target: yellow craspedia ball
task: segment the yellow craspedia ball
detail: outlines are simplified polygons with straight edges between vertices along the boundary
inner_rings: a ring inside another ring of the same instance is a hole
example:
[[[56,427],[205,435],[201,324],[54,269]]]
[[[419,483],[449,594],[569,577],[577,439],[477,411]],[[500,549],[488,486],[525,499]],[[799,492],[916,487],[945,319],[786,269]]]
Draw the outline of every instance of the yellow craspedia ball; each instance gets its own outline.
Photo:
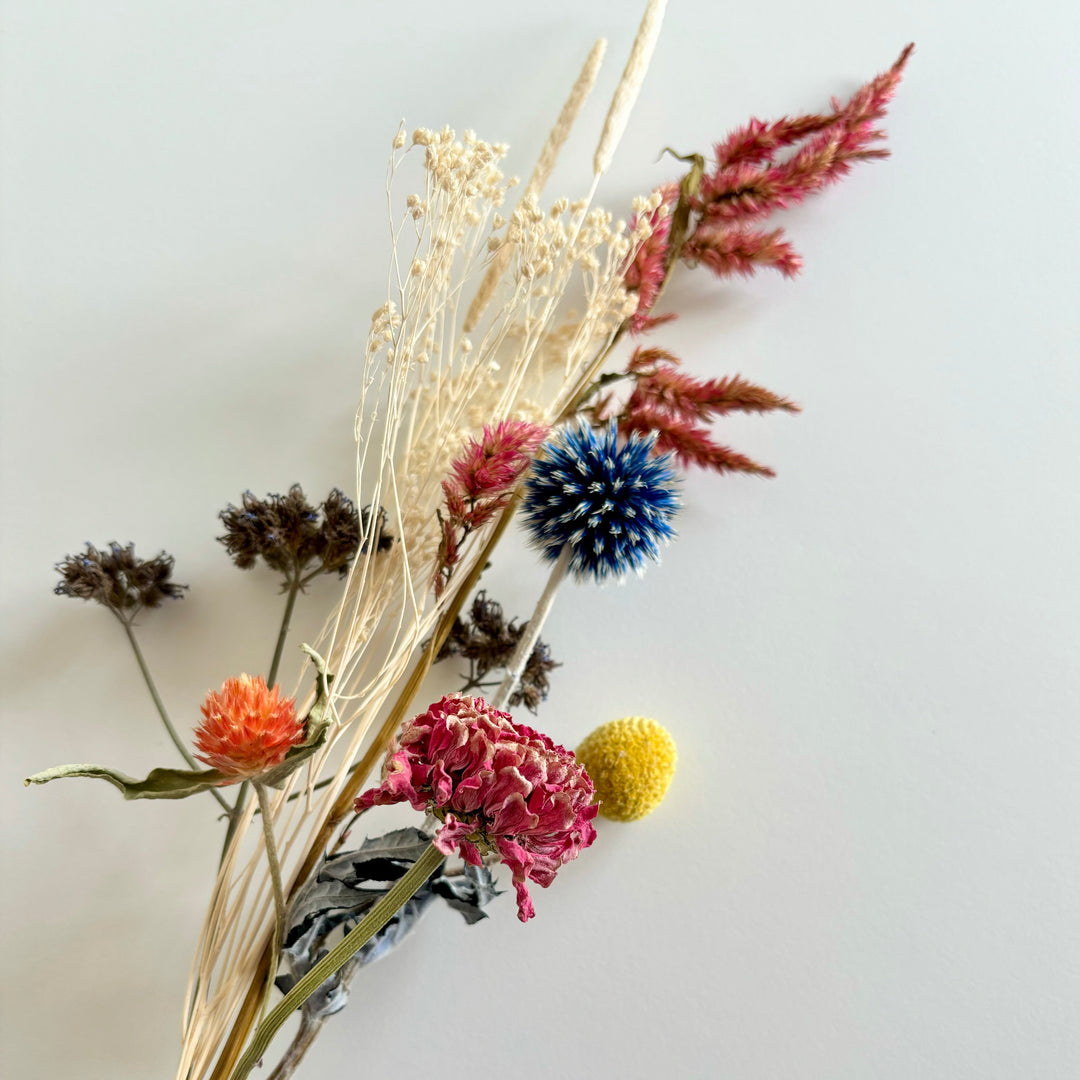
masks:
[[[600,725],[576,749],[576,757],[585,767],[596,789],[600,815],[616,821],[632,821],[642,818],[657,808],[663,799],[674,775],[677,758],[676,745],[670,733],[657,721],[642,717],[628,717]]]

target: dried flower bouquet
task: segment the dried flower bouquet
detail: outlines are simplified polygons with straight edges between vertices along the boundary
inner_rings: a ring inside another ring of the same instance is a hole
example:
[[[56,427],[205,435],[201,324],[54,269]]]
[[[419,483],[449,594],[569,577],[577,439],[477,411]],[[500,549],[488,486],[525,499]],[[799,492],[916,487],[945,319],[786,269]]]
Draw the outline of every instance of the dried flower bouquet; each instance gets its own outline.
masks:
[[[358,392],[356,502],[335,489],[316,507],[295,484],[285,495],[246,495],[221,513],[224,547],[241,570],[261,565],[280,576],[285,611],[266,676],[239,674],[208,694],[191,745],[167,713],[135,635],[139,615],[183,596],[169,555],[140,559],[132,545],[87,549],[60,562],[57,593],[97,603],[118,619],[185,768],[157,768],[141,780],[100,765],[61,766],[28,778],[37,784],[72,775],[105,779],[130,799],[207,797],[217,801],[226,821],[220,866],[194,960],[185,1009],[178,1080],[239,1080],[250,1072],[282,1025],[299,1011],[299,1027],[272,1077],[290,1077],[328,1018],[345,1006],[350,978],[406,936],[429,905],[441,899],[473,923],[498,894],[493,866],[508,867],[522,922],[536,914],[529,884],[544,886],[596,839],[595,815],[630,821],[655,809],[673,775],[675,742],[657,722],[637,717],[602,726],[573,754],[510,712],[539,709],[557,665],[540,633],[565,579],[602,581],[641,571],[673,537],[682,468],[769,475],[772,470],[716,440],[713,424],[731,413],[796,412],[797,404],[744,378],[698,379],[651,336],[676,315],[657,306],[676,268],[703,265],[720,278],[771,267],[791,277],[801,261],[781,231],[765,220],[845,175],[855,162],[884,156],[880,123],[912,48],[850,99],[822,113],[746,123],[716,145],[713,156],[687,155],[680,178],[635,201],[628,224],[592,204],[628,119],[659,34],[664,3],[651,0],[612,101],[582,196],[540,202],[556,159],[597,77],[606,45],[594,45],[520,196],[500,166],[509,149],[466,132],[399,129],[393,140],[387,182],[392,232],[387,298],[372,318]],[[515,515],[552,573],[528,621],[511,618],[477,584]],[[306,652],[309,665],[293,698],[276,685],[295,605],[309,583],[320,574],[342,576],[342,599]],[[376,834],[348,849],[358,816],[399,801],[421,813],[417,827]],[[462,685],[426,707],[416,694],[434,664],[467,661]],[[629,336],[635,346],[620,360],[615,348]]]

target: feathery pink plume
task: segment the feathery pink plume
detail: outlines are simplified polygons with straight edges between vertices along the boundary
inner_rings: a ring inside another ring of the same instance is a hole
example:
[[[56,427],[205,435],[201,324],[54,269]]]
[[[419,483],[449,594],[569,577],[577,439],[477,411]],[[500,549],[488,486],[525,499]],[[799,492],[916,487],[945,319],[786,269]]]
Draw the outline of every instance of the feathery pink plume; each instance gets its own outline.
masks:
[[[441,483],[448,500],[455,496],[466,501],[473,502],[507,493],[520,476],[546,436],[548,428],[520,420],[503,420],[494,427],[485,426],[481,440],[469,439],[462,454],[452,463],[449,477]]]
[[[778,410],[792,413],[802,411],[797,404],[745,379],[740,374],[719,379],[699,380],[678,370],[668,362],[639,377],[627,404],[627,411],[632,413],[646,407],[652,410],[662,410],[686,421],[703,420],[738,412],[759,414]]]
[[[673,453],[683,465],[694,465],[720,472],[741,472],[772,477],[775,472],[749,458],[715,442],[704,422],[735,412],[760,413],[775,411],[799,412],[797,404],[738,375],[706,380],[696,379],[679,369],[680,359],[666,349],[637,347],[628,361],[626,373],[634,378],[634,388],[621,411],[617,412],[610,396],[595,407],[594,416],[598,421],[617,414],[620,432],[626,437],[635,432],[655,435],[654,454]]]
[[[821,125],[818,117],[806,117],[745,129],[717,146],[717,170],[703,179],[697,207],[708,219],[756,218],[797,203],[846,174],[855,161],[888,156],[887,150],[873,146],[885,133],[873,125],[884,116],[914,45],[907,45],[892,68],[866,83],[844,106],[834,99],[828,125]],[[798,145],[803,144],[788,159],[775,163],[772,156],[781,145]]]
[[[672,223],[671,210],[679,198],[678,184],[668,183],[658,189],[662,199],[660,206],[649,216],[653,232],[642,242],[624,275],[624,282],[628,290],[637,292],[638,302],[636,310],[629,320],[631,331],[636,334],[667,319],[652,319],[649,313],[658,296],[664,280],[669,250],[670,232]],[[636,224],[637,215],[631,219],[631,233]]]
[[[725,169],[740,164],[752,164],[772,161],[778,150],[799,142],[835,122],[835,115],[809,114],[793,118],[783,117],[777,121],[765,122],[753,117],[746,125],[736,129],[722,142],[715,145],[716,162],[719,169]]]
[[[620,433],[627,435],[636,432],[656,434],[655,453],[673,453],[682,465],[695,465],[722,473],[739,472],[768,477],[776,476],[774,471],[737,452],[713,442],[707,429],[688,420],[646,406],[624,416],[619,423]]]
[[[442,481],[444,504],[439,514],[443,534],[432,582],[436,595],[440,597],[460,557],[460,547],[469,533],[483,526],[508,503],[512,489],[525,471],[549,431],[546,427],[521,420],[503,420],[493,427],[485,426],[480,441],[469,438],[462,452],[452,463],[449,476]]]
[[[750,229],[742,226],[714,227],[704,224],[697,229],[683,249],[683,258],[691,264],[700,262],[722,278],[735,273],[751,277],[759,267],[771,267],[778,270],[786,277],[796,276],[802,266],[802,260],[788,241],[781,239],[784,230],[778,228],[769,232]]]

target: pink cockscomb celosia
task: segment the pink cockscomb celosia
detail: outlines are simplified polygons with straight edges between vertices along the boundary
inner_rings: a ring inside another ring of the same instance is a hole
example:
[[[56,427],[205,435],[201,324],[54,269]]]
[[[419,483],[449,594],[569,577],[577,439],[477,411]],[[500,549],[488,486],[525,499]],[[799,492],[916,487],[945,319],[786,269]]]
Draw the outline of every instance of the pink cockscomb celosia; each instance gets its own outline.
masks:
[[[441,595],[460,557],[460,548],[467,536],[487,523],[507,505],[512,489],[527,468],[533,456],[546,437],[549,428],[521,420],[504,420],[493,426],[485,426],[480,440],[469,439],[458,457],[452,462],[449,476],[442,481],[444,504],[439,513],[442,529],[442,537],[433,580],[436,596]]]
[[[512,721],[510,715],[488,706],[482,698],[448,695],[404,726],[398,742],[388,755],[381,786],[367,790],[356,801],[357,812],[371,807],[407,801],[417,810],[434,813],[442,822],[433,842],[447,856],[457,851],[468,864],[480,865],[485,854],[495,853],[512,871],[521,922],[535,915],[526,882],[531,880],[547,888],[562,864],[573,859],[596,838],[591,821],[597,815],[593,784],[573,753],[553,743],[547,736]]]
[[[201,709],[204,719],[196,731],[194,741],[197,758],[230,778],[226,783],[233,783],[259,775],[281,764],[290,749],[304,740],[304,724],[297,717],[293,698],[281,698],[278,685],[269,690],[263,677],[243,674],[238,678],[228,678],[219,691],[210,691]]]
[[[469,439],[462,454],[452,462],[450,477],[441,483],[449,508],[476,528],[478,513],[485,520],[505,504],[505,498],[546,436],[548,428],[521,420],[504,420],[493,426],[485,426],[481,440]]]
[[[914,45],[908,45],[893,66],[861,87],[845,105],[834,100],[831,114],[803,116],[767,124],[755,119],[716,146],[716,171],[705,175],[695,207],[711,222],[761,219],[773,211],[795,205],[848,173],[853,163],[888,156],[888,150],[875,145],[885,138],[878,125],[895,93]],[[776,159],[778,150],[793,147],[794,151],[788,158]]]
[[[671,212],[678,200],[679,188],[676,183],[668,183],[657,189],[662,203],[650,214],[651,233],[641,244],[624,275],[624,285],[637,295],[637,306],[629,321],[631,330],[637,333],[649,328],[657,322],[649,315],[659,295],[667,269],[672,221]],[[636,224],[636,214],[631,223],[631,232]]]

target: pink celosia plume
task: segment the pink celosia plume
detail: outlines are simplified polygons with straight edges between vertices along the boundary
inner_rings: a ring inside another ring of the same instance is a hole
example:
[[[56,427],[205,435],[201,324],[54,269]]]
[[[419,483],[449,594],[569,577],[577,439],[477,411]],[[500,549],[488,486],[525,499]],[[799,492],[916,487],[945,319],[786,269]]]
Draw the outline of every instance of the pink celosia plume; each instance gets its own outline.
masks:
[[[636,293],[638,301],[636,310],[630,318],[630,325],[633,332],[640,332],[656,322],[649,314],[659,295],[667,269],[672,220],[671,211],[678,199],[679,189],[677,184],[671,183],[658,188],[662,200],[659,207],[649,215],[652,231],[637,250],[634,258],[625,272],[624,283],[629,290]],[[631,230],[637,224],[636,214],[631,222]]]
[[[835,122],[833,114],[809,114],[793,118],[785,117],[773,122],[765,122],[753,117],[746,125],[736,129],[724,140],[715,147],[716,162],[719,169],[729,168],[740,164],[753,164],[772,160],[778,150],[799,142]]]
[[[504,420],[493,426],[485,426],[480,440],[468,439],[462,452],[452,463],[449,476],[442,481],[444,503],[440,513],[442,536],[433,582],[437,597],[441,594],[460,557],[461,545],[469,534],[487,523],[507,505],[512,490],[546,436],[549,428],[521,420]]]
[[[674,453],[682,464],[707,468],[719,472],[740,472],[766,476],[774,475],[772,470],[733,450],[714,441],[708,423],[717,418],[733,413],[799,412],[799,405],[738,375],[706,380],[697,379],[679,369],[679,358],[666,349],[638,347],[631,356],[626,371],[634,380],[634,387],[621,409],[614,406],[610,397],[596,407],[598,420],[617,416],[620,433],[627,436],[633,433],[652,434],[655,438],[653,453]]]
[[[482,699],[449,694],[404,726],[397,743],[388,756],[381,785],[365,792],[356,800],[357,812],[379,805],[408,801],[416,810],[432,812],[442,820],[434,844],[448,856],[456,850],[467,863],[480,866],[484,855],[494,853],[511,868],[517,897],[519,919],[526,921],[535,914],[526,882],[549,886],[561,865],[573,859],[596,838],[591,822],[597,812],[593,786],[586,772],[571,753],[529,727],[513,723],[510,715],[491,708]]]
[[[874,145],[885,137],[877,126],[894,94],[914,46],[908,45],[890,69],[866,83],[844,106],[834,99],[832,113],[824,116],[807,116],[766,124],[755,119],[716,146],[716,169],[704,177],[695,207],[710,221],[755,219],[796,203],[845,175],[855,161],[888,156],[888,150]],[[792,155],[777,161],[777,151],[790,146],[797,147]]]
[[[896,90],[914,45],[907,45],[891,68],[867,82],[845,104],[834,98],[831,112],[788,116],[769,122],[753,118],[715,145],[714,166],[708,171],[701,156],[683,158],[695,164],[681,182],[659,188],[667,214],[654,221],[655,233],[638,251],[625,276],[626,287],[637,293],[638,305],[625,324],[635,334],[651,329],[675,315],[651,314],[674,261],[705,266],[718,276],[751,275],[761,268],[773,268],[790,277],[798,273],[803,262],[780,229],[763,228],[765,219],[774,212],[798,203],[846,174],[855,162],[889,155],[879,144],[886,136],[878,125]],[[621,435],[652,434],[655,453],[674,453],[682,464],[768,476],[774,471],[714,440],[708,422],[731,412],[799,411],[797,405],[738,376],[717,380],[697,380],[678,370],[678,358],[663,349],[636,349],[624,373],[633,379],[633,389],[621,408],[610,391],[588,410],[596,422],[616,417]]]
[[[504,498],[519,478],[548,433],[546,427],[519,420],[503,420],[493,427],[485,426],[481,440],[470,439],[459,457],[452,463],[450,476],[441,483],[448,500],[457,500],[475,515],[477,505]]]
[[[637,292],[638,306],[627,322],[633,334],[649,330],[675,315],[656,316],[651,313],[673,262],[679,258],[691,265],[703,265],[719,276],[751,275],[761,268],[773,268],[790,277],[800,272],[802,260],[779,229],[763,229],[762,222],[772,213],[798,203],[847,174],[855,162],[888,156],[888,150],[878,145],[886,134],[877,126],[895,92],[914,46],[907,46],[893,66],[861,87],[845,104],[833,99],[831,112],[799,115],[768,122],[753,118],[715,145],[714,165],[687,189],[684,208],[689,214],[689,228],[678,252],[670,251],[672,214],[679,200],[680,185],[671,182],[660,189],[668,215],[658,221],[655,234],[642,246],[624,278],[629,289]]]
[[[773,267],[789,278],[801,270],[802,260],[788,241],[782,239],[783,230],[761,231],[737,225],[727,228],[716,228],[703,224],[693,234],[683,249],[683,257],[690,263],[701,263],[721,277],[737,273],[748,277],[762,267]]]

